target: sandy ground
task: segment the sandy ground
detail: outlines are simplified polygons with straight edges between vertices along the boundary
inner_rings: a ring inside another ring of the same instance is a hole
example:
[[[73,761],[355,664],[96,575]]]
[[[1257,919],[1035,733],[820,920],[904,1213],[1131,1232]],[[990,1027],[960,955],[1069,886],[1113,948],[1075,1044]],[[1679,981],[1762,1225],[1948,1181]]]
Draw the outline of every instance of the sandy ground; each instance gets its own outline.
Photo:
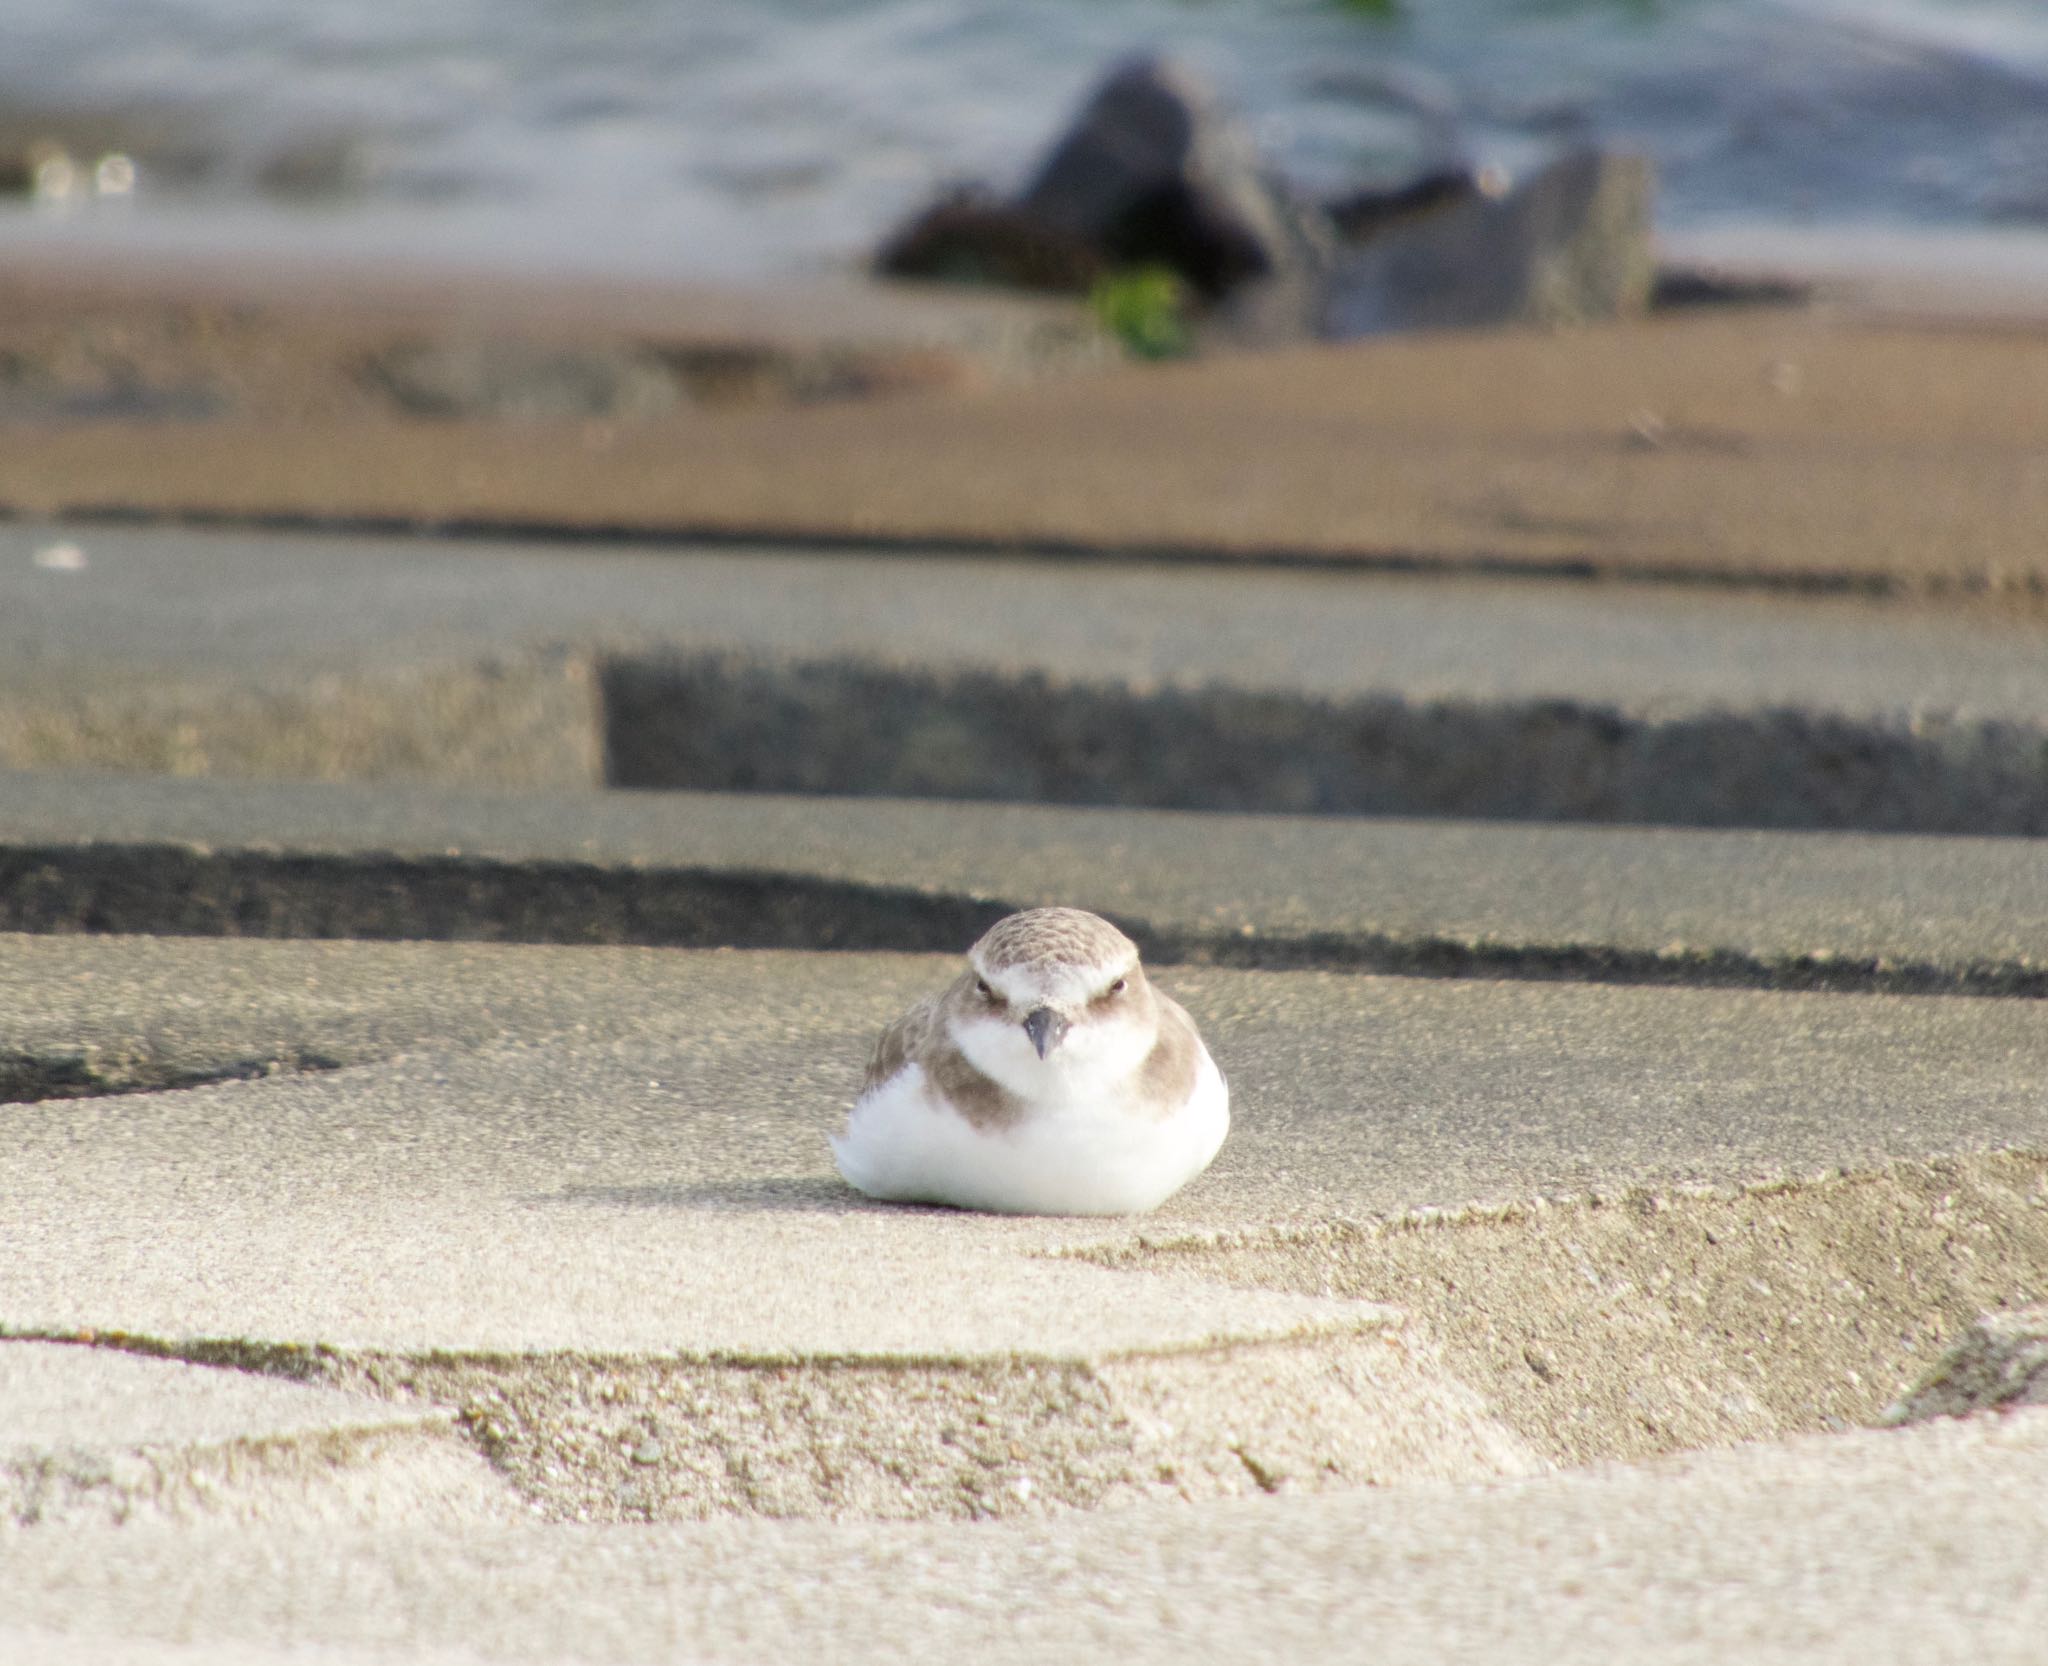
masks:
[[[2047,329],[2012,317],[1917,322],[1834,303],[1795,311],[1715,308],[1596,328],[1424,336],[1051,377],[1041,372],[1108,362],[1077,313],[980,297],[852,290],[744,298],[678,291],[205,270],[83,274],[46,258],[0,273],[0,506],[27,517],[94,514],[736,537],[1333,562],[1373,567],[1618,575],[1882,594],[1978,596],[2037,612],[2048,589]]]

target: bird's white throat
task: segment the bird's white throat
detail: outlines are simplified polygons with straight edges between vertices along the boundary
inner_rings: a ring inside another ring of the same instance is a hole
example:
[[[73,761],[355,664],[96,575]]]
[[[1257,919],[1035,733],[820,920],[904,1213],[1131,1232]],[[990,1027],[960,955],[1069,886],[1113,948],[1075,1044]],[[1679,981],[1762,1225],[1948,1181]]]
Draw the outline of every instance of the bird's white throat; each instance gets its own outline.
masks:
[[[1004,1016],[954,1017],[948,1027],[951,1039],[974,1068],[1029,1106],[1046,1107],[1099,1105],[1126,1096],[1157,1039],[1157,1023],[1113,1017],[1073,1024],[1059,1044],[1042,1059],[1021,1024]]]

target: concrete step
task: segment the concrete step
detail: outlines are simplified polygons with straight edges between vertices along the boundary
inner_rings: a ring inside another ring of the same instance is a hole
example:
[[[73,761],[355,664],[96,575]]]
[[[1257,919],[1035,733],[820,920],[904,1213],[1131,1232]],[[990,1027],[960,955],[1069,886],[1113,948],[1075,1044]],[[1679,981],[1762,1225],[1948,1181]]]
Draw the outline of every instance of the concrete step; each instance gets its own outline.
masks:
[[[1205,808],[2023,834],[2048,831],[2048,642],[2037,624],[1836,599],[1797,602],[1640,586],[1558,587],[1133,567],[1063,571],[958,560],[612,550],[128,531],[11,536],[0,569],[0,763],[228,774],[461,781],[524,787],[615,784],[984,797]],[[80,566],[34,560],[67,544]]]
[[[1433,974],[1938,993],[2048,993],[2048,852],[2038,840],[1508,825],[684,793],[513,793],[439,787],[227,781],[58,772],[0,773],[0,925],[12,930],[952,951],[1014,907],[1079,904],[1116,917],[1155,960]],[[184,1066],[161,1060],[129,1077],[150,1082]]]

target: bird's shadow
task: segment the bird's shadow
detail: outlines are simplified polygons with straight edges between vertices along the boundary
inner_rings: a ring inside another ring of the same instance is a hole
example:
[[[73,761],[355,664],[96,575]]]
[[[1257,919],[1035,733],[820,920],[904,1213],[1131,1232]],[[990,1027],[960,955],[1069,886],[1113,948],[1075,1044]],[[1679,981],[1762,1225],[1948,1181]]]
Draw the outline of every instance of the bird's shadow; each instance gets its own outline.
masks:
[[[868,1198],[839,1181],[817,1177],[762,1177],[748,1180],[640,1185],[573,1185],[521,1199],[530,1206],[555,1205],[670,1210],[699,1213],[722,1211],[836,1215],[924,1210],[931,1206],[884,1203]]]

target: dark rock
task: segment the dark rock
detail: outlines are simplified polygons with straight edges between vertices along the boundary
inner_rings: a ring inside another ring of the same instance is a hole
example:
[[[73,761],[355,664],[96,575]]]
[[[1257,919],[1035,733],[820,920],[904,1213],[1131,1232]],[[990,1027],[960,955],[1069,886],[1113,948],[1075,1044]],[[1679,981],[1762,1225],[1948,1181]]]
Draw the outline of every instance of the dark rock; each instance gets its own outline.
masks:
[[[1647,307],[1655,272],[1650,236],[1653,173],[1647,160],[1625,155],[1588,151],[1565,156],[1503,198],[1474,195],[1341,250],[1326,280],[1320,321],[1323,334],[1338,339],[1399,329],[1521,323],[1575,323],[1638,313]]]
[[[1279,274],[1298,262],[1297,240],[1280,193],[1265,179],[1251,135],[1189,70],[1169,61],[1139,58],[1114,69],[1055,147],[1016,205],[1035,219],[1099,251],[1116,265],[1160,264],[1174,270],[1211,301],[1252,280]]]
[[[1131,268],[1162,267],[1178,275],[1212,330],[1239,339],[1296,339],[1313,332],[1320,294],[1317,282],[1332,241],[1318,208],[1294,201],[1264,175],[1251,136],[1199,79],[1172,62],[1140,58],[1123,64],[1096,90],[1019,198],[1007,202],[976,192],[952,192],[891,237],[877,258],[878,269],[889,275],[999,284],[1026,289],[1086,294],[1106,277]]]
[[[1252,345],[1425,327],[1592,320],[1642,311],[1656,276],[1650,245],[1651,171],[1640,158],[1591,151],[1567,155],[1504,197],[1463,160],[1441,161],[1404,186],[1356,192],[1322,206],[1301,199],[1266,172],[1248,130],[1192,72],[1169,60],[1142,58],[1123,63],[1097,88],[1021,194],[1009,202],[971,191],[950,194],[908,223],[881,251],[877,263],[886,274],[1080,293],[1133,268],[1165,267],[1185,284],[1195,338]]]
[[[1019,289],[1084,294],[1108,270],[1105,255],[1086,240],[1031,211],[972,191],[959,191],[942,198],[892,235],[877,257],[877,267],[884,275],[966,283],[986,283]]]
[[[361,186],[365,165],[360,136],[346,132],[316,131],[288,135],[254,158],[251,171],[254,184],[266,194],[305,200],[323,199],[346,194]]]

